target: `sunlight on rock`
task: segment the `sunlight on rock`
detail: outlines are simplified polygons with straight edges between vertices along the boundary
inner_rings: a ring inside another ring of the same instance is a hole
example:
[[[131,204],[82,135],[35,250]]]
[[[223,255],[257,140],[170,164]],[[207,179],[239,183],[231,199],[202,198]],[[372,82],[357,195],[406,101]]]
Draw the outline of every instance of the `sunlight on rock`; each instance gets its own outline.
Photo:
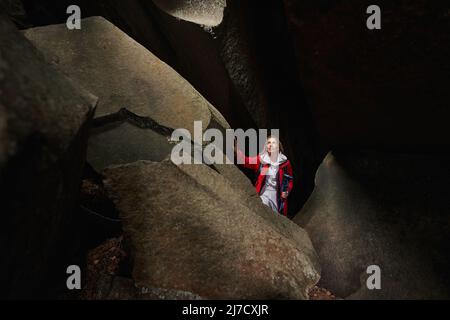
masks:
[[[207,1],[199,0],[154,0],[153,2],[162,10],[171,15],[180,19],[192,22],[198,24],[211,27],[219,25],[222,21],[224,8],[226,7],[226,0],[211,0]]]

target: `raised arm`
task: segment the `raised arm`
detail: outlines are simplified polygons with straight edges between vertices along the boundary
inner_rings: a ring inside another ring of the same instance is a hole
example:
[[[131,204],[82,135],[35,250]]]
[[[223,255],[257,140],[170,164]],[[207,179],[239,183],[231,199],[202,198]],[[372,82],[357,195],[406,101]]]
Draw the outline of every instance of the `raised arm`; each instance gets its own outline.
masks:
[[[242,166],[253,170],[256,171],[259,169],[259,165],[258,156],[251,157],[247,157],[242,151],[238,149],[236,143],[234,145],[234,151],[236,155],[237,159],[237,164]]]

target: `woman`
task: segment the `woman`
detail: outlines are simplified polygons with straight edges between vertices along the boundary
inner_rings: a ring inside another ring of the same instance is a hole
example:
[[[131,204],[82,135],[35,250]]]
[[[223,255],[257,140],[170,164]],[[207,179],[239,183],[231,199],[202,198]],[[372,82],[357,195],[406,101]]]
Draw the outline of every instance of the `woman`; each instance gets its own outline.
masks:
[[[283,153],[283,147],[276,137],[270,136],[267,140],[264,147],[264,151],[255,157],[247,157],[235,146],[235,151],[239,161],[244,167],[254,170],[257,175],[255,186],[256,190],[260,197],[263,203],[275,211],[286,216],[288,211],[287,199],[293,187],[292,174],[292,168],[290,162]]]

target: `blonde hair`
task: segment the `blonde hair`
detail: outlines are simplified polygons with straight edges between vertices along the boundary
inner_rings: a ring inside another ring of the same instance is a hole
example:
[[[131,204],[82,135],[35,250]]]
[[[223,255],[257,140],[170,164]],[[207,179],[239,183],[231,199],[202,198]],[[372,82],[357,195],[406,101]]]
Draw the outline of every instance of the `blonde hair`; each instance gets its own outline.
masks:
[[[264,147],[266,150],[267,145],[267,141],[272,138],[276,140],[277,140],[279,147],[279,152],[280,150],[283,154],[284,153],[284,149],[282,144],[280,140],[277,136],[271,136],[273,135],[267,137],[266,142]]]

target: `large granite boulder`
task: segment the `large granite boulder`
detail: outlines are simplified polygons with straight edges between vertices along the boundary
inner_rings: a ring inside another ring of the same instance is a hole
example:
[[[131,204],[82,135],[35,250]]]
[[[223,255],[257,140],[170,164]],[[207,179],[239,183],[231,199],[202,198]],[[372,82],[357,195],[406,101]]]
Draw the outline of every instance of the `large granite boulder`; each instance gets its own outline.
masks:
[[[77,225],[73,214],[78,195],[85,158],[87,138],[97,99],[82,89],[53,67],[45,62],[44,58],[22,34],[2,15],[0,23],[0,195],[3,212],[0,236],[0,248],[2,255],[0,266],[0,296],[11,298],[44,296],[56,276],[65,276],[66,266],[57,265],[64,260],[65,254],[76,250],[77,240],[73,227]]]
[[[92,17],[81,20],[82,29],[74,31],[68,30],[65,24],[34,28],[24,31],[24,35],[43,53],[48,61],[56,65],[66,74],[99,97],[99,102],[95,116],[96,118],[117,112],[124,107],[137,115],[150,117],[162,125],[173,128],[183,128],[192,129],[194,120],[202,121],[204,127],[208,127],[210,116],[207,101],[185,80],[167,65],[119,29],[102,17]]]
[[[173,145],[169,144],[167,138],[152,130],[137,127],[127,122],[115,122],[91,130],[91,136],[89,140],[88,155],[88,162],[98,171],[112,164],[123,164],[143,160],[161,161],[170,155]]]
[[[28,29],[24,33],[44,54],[48,61],[56,65],[68,75],[100,98],[95,117],[98,125],[92,130],[88,148],[88,162],[99,171],[111,164],[118,164],[144,160],[160,161],[168,156],[173,146],[167,142],[172,129],[185,128],[193,134],[194,121],[201,121],[204,130],[211,126],[223,128],[229,128],[228,124],[212,105],[199,94],[191,85],[169,66],[108,21],[100,17],[82,19],[82,30],[69,31],[64,24]],[[125,107],[132,118],[117,119],[113,116]],[[146,128],[145,121],[155,123],[154,128]],[[136,119],[145,124],[140,126],[136,124]],[[161,127],[166,131],[152,130]]]
[[[140,161],[135,163],[107,168],[104,172],[106,188],[122,217],[125,235],[130,244],[133,260],[133,277],[138,287],[154,287],[191,292],[207,299],[307,299],[309,290],[319,279],[319,267],[314,250],[306,233],[285,217],[273,214],[262,205],[255,205],[256,201],[251,201],[251,183],[236,185],[213,169],[205,165],[175,165],[169,161],[158,162]]]
[[[330,152],[317,172],[315,190],[303,209],[295,216],[294,221],[306,229],[318,253],[322,269],[320,286],[327,288],[340,297],[352,299],[448,299],[450,295],[450,279],[448,271],[450,267],[450,182],[446,173],[450,170],[448,156],[400,154],[373,152]],[[368,290],[366,282],[369,277],[366,269],[371,265],[378,265],[381,270],[381,290]]]

